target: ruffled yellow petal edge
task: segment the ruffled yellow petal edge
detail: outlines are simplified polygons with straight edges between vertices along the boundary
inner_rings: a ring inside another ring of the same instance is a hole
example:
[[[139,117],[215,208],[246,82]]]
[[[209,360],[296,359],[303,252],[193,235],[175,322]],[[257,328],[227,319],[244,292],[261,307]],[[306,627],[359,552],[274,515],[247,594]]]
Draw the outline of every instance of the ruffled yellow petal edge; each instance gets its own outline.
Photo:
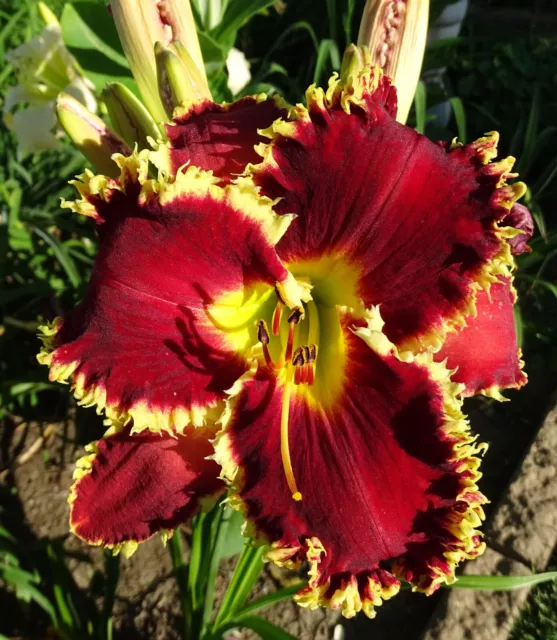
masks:
[[[457,331],[467,326],[466,318],[477,316],[476,301],[478,291],[483,290],[488,292],[492,283],[497,282],[498,276],[508,277],[512,281],[516,265],[507,240],[521,234],[521,230],[501,225],[496,221],[502,219],[525,193],[528,187],[522,182],[507,184],[507,179],[516,178],[517,174],[511,172],[516,159],[510,156],[497,162],[491,162],[496,158],[499,134],[492,131],[470,145],[479,164],[483,165],[479,174],[497,180],[496,187],[491,199],[490,205],[494,213],[491,230],[499,242],[499,248],[495,255],[473,275],[470,297],[466,304],[451,317],[446,318],[441,325],[424,335],[410,339],[400,345],[401,350],[409,350],[415,353],[430,350],[436,352],[440,350],[448,333]],[[298,104],[290,108],[287,121],[281,118],[260,133],[269,138],[271,142],[258,145],[255,149],[262,158],[261,163],[247,165],[244,173],[245,177],[255,177],[266,172],[269,168],[278,166],[273,156],[273,148],[281,138],[297,139],[299,124],[311,122],[310,112],[317,109],[323,111],[339,105],[349,115],[353,105],[365,110],[369,108],[364,96],[380,89],[385,76],[379,66],[364,65],[351,68],[340,77],[335,73],[330,79],[326,90],[312,84],[306,91],[306,106]],[[485,390],[484,394],[497,399],[503,398],[498,389]],[[463,145],[454,140],[450,147],[451,151]]]
[[[483,534],[477,529],[485,518],[482,506],[489,501],[479,490],[478,483],[482,475],[479,469],[482,456],[489,445],[477,442],[477,436],[472,435],[469,424],[461,409],[463,401],[460,396],[464,385],[451,381],[452,370],[447,369],[445,362],[434,362],[432,352],[414,353],[398,349],[383,332],[384,324],[378,307],[372,307],[363,313],[368,327],[354,329],[354,333],[364,340],[369,347],[380,355],[392,354],[403,362],[415,363],[427,369],[432,379],[436,381],[443,395],[444,421],[442,432],[452,446],[456,472],[460,474],[461,488],[456,500],[466,505],[464,510],[453,513],[449,528],[456,541],[444,554],[445,569],[433,563],[428,567],[429,574],[422,581],[414,582],[411,589],[431,595],[441,584],[451,584],[456,581],[455,568],[464,560],[477,557],[485,551],[485,544],[481,539]],[[229,487],[227,503],[245,517],[243,535],[252,538],[257,545],[270,545],[263,559],[292,569],[299,568],[304,560],[309,564],[308,585],[294,596],[299,605],[311,609],[322,606],[341,611],[344,617],[351,617],[362,610],[370,618],[376,617],[375,608],[398,593],[401,585],[396,578],[405,579],[406,574],[404,556],[396,560],[391,570],[392,575],[381,569],[369,576],[369,583],[363,591],[359,589],[355,576],[348,577],[334,593],[330,595],[330,581],[321,583],[319,566],[321,559],[328,552],[318,538],[310,537],[300,542],[300,546],[284,547],[266,540],[249,519],[248,508],[240,495],[245,483],[243,470],[235,458],[229,431],[237,400],[247,382],[252,379],[258,370],[255,362],[250,370],[243,375],[228,392],[227,405],[219,422],[222,426],[213,442],[215,453],[213,457],[222,468],[221,477]]]
[[[70,184],[75,186],[81,197],[74,201],[62,201],[62,207],[91,218],[99,224],[104,223],[98,205],[109,203],[115,192],[126,193],[133,187],[139,205],[144,204],[153,197],[163,206],[182,196],[209,196],[216,201],[228,205],[246,217],[256,221],[271,245],[276,245],[285,233],[295,216],[291,215],[278,215],[273,210],[274,201],[260,194],[249,178],[239,178],[236,183],[220,186],[211,172],[204,171],[194,166],[185,167],[172,176],[160,170],[156,179],[150,177],[151,151],[136,151],[128,157],[115,153],[112,158],[120,168],[120,179],[112,179],[102,175],[95,175],[88,169]],[[38,362],[50,367],[49,380],[63,383],[70,382],[72,392],[81,406],[96,407],[98,414],[105,412],[110,425],[122,427],[133,421],[133,433],[149,430],[153,432],[183,433],[185,428],[191,424],[197,427],[214,423],[221,416],[225,403],[219,400],[212,405],[170,408],[166,410],[154,410],[142,401],[125,410],[118,404],[107,404],[106,390],[102,384],[87,386],[85,375],[73,375],[81,363],[77,361],[61,364],[56,362],[56,337],[62,323],[62,318],[56,318],[51,322],[38,327],[38,338],[42,341],[42,348],[37,356]],[[285,280],[276,283],[284,302],[292,308],[301,307],[307,293],[297,283],[293,275],[288,272]],[[137,196],[137,184],[141,188]]]

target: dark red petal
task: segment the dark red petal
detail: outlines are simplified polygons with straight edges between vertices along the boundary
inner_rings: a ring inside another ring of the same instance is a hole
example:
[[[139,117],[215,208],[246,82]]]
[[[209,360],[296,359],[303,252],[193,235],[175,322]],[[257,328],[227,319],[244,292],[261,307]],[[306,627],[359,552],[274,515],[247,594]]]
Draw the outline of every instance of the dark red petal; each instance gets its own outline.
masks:
[[[225,488],[219,477],[219,469],[215,461],[205,459],[214,452],[208,437],[212,434],[206,430],[189,428],[186,434],[177,437],[147,433],[130,435],[130,427],[108,436],[88,446],[89,454],[78,461],[69,500],[71,507],[70,524],[73,532],[88,543],[107,547],[130,554],[136,549],[137,543],[146,540],[158,532],[168,533],[197,513],[202,499],[219,495]]]
[[[273,545],[268,557],[283,564],[307,559],[310,563],[309,588],[298,595],[301,604],[312,607],[325,603],[349,616],[361,609],[370,614],[375,604],[395,593],[398,582],[387,571],[389,561],[396,560],[398,575],[411,575],[408,567],[421,566],[409,579],[422,590],[430,594],[443,582],[453,580],[455,564],[481,551],[475,528],[483,517],[481,505],[485,500],[477,488],[479,460],[475,456],[483,447],[475,444],[453,393],[458,387],[450,381],[450,373],[440,364],[433,363],[430,355],[422,354],[412,362],[402,362],[373,319],[367,328],[358,328],[355,336],[350,319],[343,320],[343,338],[346,360],[342,388],[324,400],[307,388],[297,387],[290,404],[289,445],[294,475],[303,500],[293,501],[281,460],[280,433],[283,382],[263,366],[251,380],[248,376],[233,404],[230,422],[217,438],[216,455],[236,494],[235,499],[260,534]]]
[[[449,334],[441,350],[436,356],[436,360],[441,361],[447,358],[447,368],[457,370],[452,377],[454,381],[466,385],[462,395],[472,395],[479,393],[503,399],[499,391],[508,388],[519,388],[527,382],[527,378],[521,369],[523,364],[517,342],[513,308],[515,298],[509,279],[503,279],[491,286],[489,294],[480,290],[477,297],[477,316],[467,318],[467,326],[458,332]]]
[[[263,163],[250,170],[265,196],[281,199],[275,210],[298,216],[278,246],[278,253],[294,271],[297,263],[328,255],[341,258],[359,272],[358,293],[367,306],[380,304],[389,338],[398,344],[415,350],[431,345],[440,347],[446,329],[462,324],[464,316],[473,311],[474,295],[479,286],[485,288],[498,274],[507,275],[513,260],[497,225],[524,190],[524,184],[504,185],[512,163],[485,164],[491,157],[498,137],[494,134],[466,147],[442,148],[415,131],[396,122],[384,104],[385,79],[377,79],[379,98],[365,92],[361,100],[333,81],[328,92],[308,90],[308,108],[297,107],[291,111],[294,122],[273,124],[274,136]]]
[[[230,346],[225,333],[213,322],[208,308],[218,297],[259,283],[271,287],[290,278],[273,247],[285,228],[283,218],[272,213],[271,205],[259,197],[249,185],[216,187],[214,178],[192,167],[172,180],[157,182],[147,179],[147,154],[124,160],[121,184],[103,187],[102,177],[85,176],[80,188],[85,198],[71,206],[77,210],[92,208],[99,225],[100,247],[85,300],[54,327],[46,328],[46,344],[40,361],[51,366],[50,379],[64,381],[73,376],[75,393],[83,404],[106,408],[108,417],[121,423],[133,419],[135,430],[182,430],[188,423],[199,425],[220,415],[224,393],[247,368],[243,355]]]
[[[167,155],[164,164],[174,173],[188,162],[205,170],[211,170],[215,175],[227,180],[232,179],[243,172],[247,164],[261,161],[254,148],[266,139],[258,133],[258,129],[267,129],[275,119],[287,116],[287,109],[282,106],[276,98],[267,99],[263,96],[244,97],[235,103],[219,105],[207,100],[195,103],[186,110],[184,114],[174,118],[173,122],[165,127],[169,143],[160,147],[158,152],[160,156]]]
[[[504,219],[504,224],[511,227],[523,231],[523,233],[508,240],[513,255],[518,255],[531,251],[527,244],[534,232],[534,222],[531,214],[528,208],[521,204],[515,203],[509,213]]]

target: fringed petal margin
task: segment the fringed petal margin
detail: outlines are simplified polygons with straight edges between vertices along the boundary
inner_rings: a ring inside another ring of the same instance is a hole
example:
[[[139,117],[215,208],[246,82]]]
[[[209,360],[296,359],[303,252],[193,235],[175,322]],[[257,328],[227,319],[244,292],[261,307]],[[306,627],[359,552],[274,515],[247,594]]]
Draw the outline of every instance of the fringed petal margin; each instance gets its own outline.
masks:
[[[468,318],[466,327],[448,336],[441,350],[436,354],[435,359],[439,361],[446,360],[449,368],[455,370],[452,377],[454,381],[464,385],[463,396],[471,396],[479,393],[500,400],[506,400],[500,391],[510,388],[518,389],[527,383],[527,376],[522,370],[524,363],[521,358],[521,351],[518,347],[513,309],[515,294],[508,278],[501,278],[499,282],[492,285],[489,292],[479,291],[476,302],[477,312],[475,316]]]
[[[343,389],[332,406],[321,405],[313,394],[298,386],[289,401],[289,446],[292,469],[302,500],[294,500],[281,461],[281,420],[285,381],[263,366],[245,375],[230,391],[229,405],[215,443],[215,456],[230,487],[231,505],[245,513],[255,533],[271,547],[267,558],[280,564],[297,565],[306,560],[310,566],[308,586],[296,595],[300,605],[308,607],[329,606],[349,617],[362,610],[372,618],[375,607],[398,591],[400,578],[410,581],[414,588],[431,595],[442,583],[452,583],[457,563],[480,554],[484,547],[477,529],[484,516],[482,506],[487,501],[478,489],[480,458],[485,446],[476,442],[461,411],[461,385],[452,382],[444,364],[434,362],[431,354],[400,353],[385,335],[377,307],[372,309],[360,320],[339,309],[346,360],[342,377]]]
[[[396,122],[392,116],[390,81],[376,68],[366,67],[355,75],[333,76],[326,91],[312,86],[306,93],[307,108],[299,105],[290,109],[288,121],[278,120],[265,132],[272,142],[258,149],[264,160],[245,169],[266,196],[278,200],[274,209],[280,213],[294,213],[298,216],[277,247],[280,257],[290,266],[320,256],[340,257],[359,273],[358,292],[366,306],[380,305],[388,338],[406,351],[439,350],[447,333],[463,327],[467,316],[474,314],[476,292],[488,289],[498,276],[510,277],[514,265],[508,241],[520,232],[502,222],[526,188],[523,183],[506,184],[515,159],[508,158],[493,164],[499,135],[492,133],[470,145],[436,145],[415,131]]]
[[[279,259],[274,247],[291,223],[291,216],[279,216],[272,211],[272,201],[259,195],[247,179],[221,188],[211,174],[192,166],[174,176],[160,174],[157,180],[149,178],[150,152],[143,151],[127,158],[114,156],[122,171],[118,181],[85,172],[75,184],[82,197],[76,202],[63,204],[81,214],[92,217],[98,225],[100,247],[86,297],[76,309],[41,330],[45,343],[38,360],[50,367],[50,380],[64,382],[71,379],[74,392],[81,404],[104,410],[113,424],[133,424],[134,432],[146,430],[181,434],[188,425],[200,426],[216,421],[224,406],[224,392],[248,367],[245,353],[229,346],[225,333],[213,322],[209,310],[215,300],[233,291],[240,300],[254,286],[280,287],[288,305],[301,306],[296,282]]]
[[[186,107],[177,108],[171,123],[166,125],[167,143],[158,145],[152,159],[156,166],[171,173],[177,173],[180,167],[189,164],[195,165],[204,170],[209,170],[225,182],[231,181],[243,172],[247,164],[258,160],[254,147],[265,140],[259,130],[268,128],[274,120],[287,116],[287,107],[279,97],[268,98],[263,94],[254,96],[246,97],[229,104],[216,104],[208,100],[195,102]]]
[[[172,436],[147,433],[132,436],[130,427],[118,430],[112,426],[102,439],[87,446],[87,455],[78,460],[68,501],[71,507],[70,526],[75,534],[89,544],[112,549],[115,555],[120,552],[129,557],[141,543],[159,532],[165,542],[177,526],[193,517],[201,508],[211,505],[225,489],[224,483],[218,478],[219,469],[215,462],[206,458],[214,451],[209,440],[215,431],[207,429],[189,429],[185,434]]]

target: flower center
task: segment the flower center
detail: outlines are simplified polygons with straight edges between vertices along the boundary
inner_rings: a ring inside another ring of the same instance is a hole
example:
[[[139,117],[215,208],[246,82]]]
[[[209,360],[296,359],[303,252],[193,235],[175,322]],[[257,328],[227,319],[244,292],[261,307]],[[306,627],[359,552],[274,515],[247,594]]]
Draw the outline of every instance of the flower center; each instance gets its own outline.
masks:
[[[289,414],[293,385],[307,384],[313,386],[315,379],[315,369],[317,357],[317,347],[315,343],[301,346],[294,351],[294,343],[296,328],[303,314],[302,309],[295,309],[288,315],[288,336],[285,350],[278,363],[274,362],[269,350],[270,336],[266,322],[261,319],[258,324],[258,339],[262,346],[263,352],[267,366],[276,371],[286,368],[281,411],[281,456],[286,479],[294,500],[298,501],[302,500],[302,495],[298,489],[292,466],[289,445]],[[283,305],[279,299],[273,313],[272,320],[272,332],[274,336],[279,336]],[[308,335],[317,340],[318,336],[318,317],[315,304],[311,301],[307,303],[309,317],[313,316],[313,330],[308,330]]]
[[[313,410],[325,412],[331,411],[344,389],[347,361],[346,345],[339,315],[346,308],[361,308],[361,302],[357,293],[357,285],[360,275],[358,269],[346,262],[341,256],[331,255],[313,259],[295,262],[286,265],[301,286],[306,287],[311,293],[302,308],[290,310],[275,297],[273,289],[267,285],[259,285],[225,294],[208,308],[208,321],[225,333],[227,344],[239,352],[250,350],[254,343],[259,342],[266,365],[276,375],[278,384],[282,386],[282,403],[280,419],[282,462],[286,479],[294,500],[302,500],[293,471],[290,454],[292,423],[290,419],[292,401],[307,403]]]

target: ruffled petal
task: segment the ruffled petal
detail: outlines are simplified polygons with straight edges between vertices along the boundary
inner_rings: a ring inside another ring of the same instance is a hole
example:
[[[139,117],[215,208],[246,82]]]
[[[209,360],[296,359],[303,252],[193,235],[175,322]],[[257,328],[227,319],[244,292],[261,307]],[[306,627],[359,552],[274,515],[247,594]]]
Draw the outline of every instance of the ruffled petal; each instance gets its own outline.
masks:
[[[469,396],[479,393],[502,400],[501,390],[509,388],[519,388],[527,382],[527,377],[522,370],[521,350],[518,348],[513,310],[515,295],[509,279],[501,279],[498,283],[492,284],[489,295],[481,290],[477,297],[477,315],[467,319],[467,326],[461,330],[448,336],[440,352],[436,353],[436,360],[441,361],[446,359],[448,368],[456,370],[452,377],[454,381],[464,385],[463,395]]]
[[[334,259],[340,257],[358,272],[358,293],[366,305],[380,305],[388,337],[399,346],[416,351],[432,346],[439,349],[447,331],[463,325],[465,316],[473,313],[475,293],[512,269],[512,259],[506,239],[507,230],[498,224],[525,190],[523,183],[506,184],[514,159],[489,164],[496,154],[497,134],[493,133],[468,146],[434,144],[424,136],[396,122],[392,114],[393,93],[388,80],[379,69],[368,68],[356,78],[342,81],[333,76],[327,91],[313,87],[307,90],[307,108],[298,106],[291,109],[288,122],[277,120],[267,132],[272,139],[264,152],[264,162],[248,169],[264,195],[280,199],[275,208],[279,213],[294,213],[298,216],[278,247],[279,254],[293,270],[297,263],[327,255]]]
[[[208,100],[200,101],[176,112],[172,123],[166,126],[168,143],[159,146],[157,152],[153,157],[157,166],[175,173],[181,167],[189,163],[210,171],[227,182],[243,172],[247,164],[259,160],[254,147],[265,140],[258,130],[268,128],[274,120],[286,116],[287,111],[278,98],[267,99],[264,94],[253,97],[246,97],[229,104],[216,104]]]
[[[189,429],[186,434],[175,436],[146,433],[131,436],[129,426],[120,431],[113,429],[102,439],[88,446],[88,454],[78,461],[69,500],[71,506],[70,525],[73,532],[89,544],[102,546],[131,555],[139,543],[159,532],[166,538],[180,524],[194,516],[199,510],[202,503],[214,500],[226,487],[218,477],[219,471],[215,461],[205,459],[214,452],[209,438],[213,433],[205,429]]]
[[[415,588],[430,594],[443,582],[452,582],[457,562],[481,554],[484,546],[476,529],[483,518],[482,504],[486,501],[477,488],[479,460],[476,456],[485,447],[476,443],[460,410],[459,385],[450,381],[450,373],[442,364],[434,363],[430,354],[403,357],[386,338],[377,309],[371,311],[364,322],[342,315],[342,348],[345,358],[342,388],[332,403],[322,402],[305,387],[297,387],[290,402],[289,445],[292,468],[302,500],[294,501],[281,461],[281,415],[285,380],[261,366],[255,374],[248,374],[233,388],[228,421],[215,442],[216,458],[232,488],[232,504],[244,512],[258,534],[272,545],[267,557],[283,565],[309,561],[309,586],[296,596],[300,604],[312,608],[323,605],[341,610],[348,617],[361,610],[373,617],[375,607],[399,590],[398,576],[410,581]]]
[[[42,331],[45,344],[38,360],[50,366],[50,380],[64,381],[72,377],[75,394],[83,404],[105,409],[109,418],[118,423],[133,421],[133,430],[182,431],[189,424],[201,425],[220,416],[224,391],[248,368],[242,353],[233,348],[208,312],[215,299],[233,291],[241,298],[246,288],[284,286],[294,280],[277,257],[274,246],[291,221],[273,214],[270,201],[258,196],[250,185],[243,183],[220,188],[211,175],[192,167],[172,178],[163,176],[158,180],[148,179],[148,151],[126,158],[115,156],[123,171],[119,181],[86,173],[76,185],[83,199],[65,205],[97,221],[101,244],[86,297],[76,309]]]
[[[531,251],[527,244],[534,232],[534,222],[531,214],[528,208],[522,204],[516,203],[513,206],[508,215],[504,219],[504,224],[522,232],[518,235],[508,240],[513,255],[520,255]]]

